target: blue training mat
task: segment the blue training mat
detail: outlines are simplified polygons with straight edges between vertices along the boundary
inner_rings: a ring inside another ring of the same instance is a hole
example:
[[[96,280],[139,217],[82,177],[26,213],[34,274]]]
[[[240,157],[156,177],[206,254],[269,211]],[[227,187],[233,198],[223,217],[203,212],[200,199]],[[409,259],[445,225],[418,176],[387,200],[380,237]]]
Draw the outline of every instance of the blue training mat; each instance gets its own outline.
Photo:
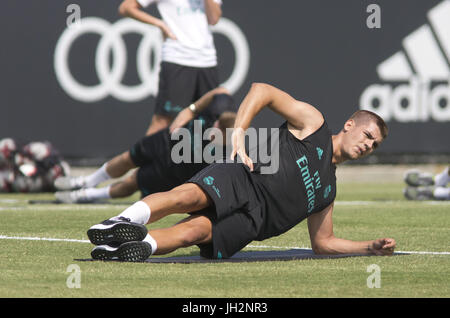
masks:
[[[226,259],[210,259],[204,258],[198,255],[190,256],[185,256],[163,257],[154,256],[144,261],[147,263],[181,263],[185,264],[194,263],[210,263],[233,262],[252,262],[275,261],[286,261],[310,259],[329,259],[336,258],[359,257],[363,256],[368,257],[368,255],[360,254],[350,254],[328,255],[321,255],[315,254],[311,249],[289,249],[291,250],[272,251],[274,250],[264,251],[242,251],[237,253],[230,258]],[[74,259],[77,261],[96,261],[92,259]],[[394,253],[394,255],[404,255],[404,253]]]

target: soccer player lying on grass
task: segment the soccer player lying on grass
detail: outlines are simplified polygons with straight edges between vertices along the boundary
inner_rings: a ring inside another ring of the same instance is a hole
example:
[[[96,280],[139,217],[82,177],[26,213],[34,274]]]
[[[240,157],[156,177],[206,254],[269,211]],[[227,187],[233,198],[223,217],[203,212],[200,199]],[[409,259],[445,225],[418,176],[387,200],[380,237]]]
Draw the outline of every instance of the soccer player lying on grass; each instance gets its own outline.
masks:
[[[213,127],[209,136],[218,147],[224,147],[226,143],[226,128],[233,128],[237,108],[231,96],[225,88],[220,87],[210,91],[197,100],[193,107],[187,107],[180,112],[169,127],[139,140],[131,149],[113,158],[92,174],[86,176],[58,178],[55,182],[55,187],[60,190],[75,190],[73,191],[59,191],[54,194],[58,200],[65,203],[88,203],[103,199],[128,197],[140,189],[143,197],[156,192],[167,191],[183,183],[212,162],[205,161],[203,155],[201,162],[194,163],[195,151],[202,151],[212,140],[201,140],[201,148],[191,151],[191,160],[186,160],[176,164],[171,157],[172,147],[179,142],[171,139],[171,134],[177,129],[181,127],[190,130],[190,138],[194,135],[192,131],[196,129],[194,119],[198,120],[197,124],[203,125],[196,130],[203,133],[204,130]],[[96,188],[98,184],[112,178],[118,178],[124,176],[127,172],[136,167],[140,167],[123,180],[108,186]],[[191,138],[191,146],[194,147],[194,138]],[[215,134],[218,128],[221,133]]]
[[[153,254],[158,255],[170,253],[178,248],[199,245],[201,256],[208,258],[229,258],[254,240],[260,241],[284,233],[307,218],[312,250],[318,254],[358,253],[380,255],[391,255],[397,243],[391,237],[365,241],[353,241],[334,237],[332,216],[336,191],[335,165],[345,161],[357,159],[370,154],[387,136],[387,127],[383,120],[375,114],[367,111],[358,111],[349,118],[338,135],[332,135],[322,114],[313,106],[296,100],[286,93],[268,84],[254,83],[239,108],[232,136],[233,151],[229,162],[211,164],[185,183],[169,191],[149,195],[126,209],[117,216],[91,227],[87,233],[91,242],[97,246],[90,252],[93,258],[102,260],[115,259],[126,261],[143,261]],[[279,168],[271,173],[261,174],[261,164],[255,164],[247,155],[245,147],[245,132],[253,119],[265,106],[287,119],[279,128]],[[168,215],[189,213],[185,219],[168,228],[147,230],[145,224],[152,223]],[[237,154],[243,162],[237,161]]]

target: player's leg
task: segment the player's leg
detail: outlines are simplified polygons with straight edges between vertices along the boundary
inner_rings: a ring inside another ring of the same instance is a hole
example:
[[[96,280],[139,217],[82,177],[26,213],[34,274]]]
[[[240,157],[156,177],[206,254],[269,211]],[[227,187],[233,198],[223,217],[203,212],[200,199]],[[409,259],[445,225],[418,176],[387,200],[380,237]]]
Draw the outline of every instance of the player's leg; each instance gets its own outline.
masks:
[[[89,188],[82,188],[77,190],[71,191],[59,191],[55,193],[55,197],[60,201],[64,203],[89,203],[104,199],[119,198],[127,197],[135,193],[138,189],[136,178],[136,171],[129,176],[122,180],[110,185],[103,187],[97,188],[93,187]]]
[[[56,199],[64,203],[85,203],[94,202],[98,200],[105,199],[125,197],[134,193],[137,189],[136,176],[133,175],[124,180],[113,185],[109,185],[105,187],[97,188],[95,186],[100,183],[112,178],[117,178],[122,176],[130,170],[136,167],[131,159],[128,151],[115,157],[106,163],[99,169],[91,175],[75,177],[66,177],[57,179],[58,185],[55,181],[55,186],[60,189],[69,189],[69,191],[58,191],[55,194]],[[71,191],[73,189],[79,189]]]
[[[121,198],[130,196],[135,193],[138,189],[137,178],[137,171],[139,170],[135,170],[131,175],[118,182],[111,185],[109,190],[110,198]]]
[[[91,174],[75,177],[68,176],[57,178],[55,181],[55,188],[62,191],[73,190],[84,188],[92,188],[103,182],[113,178],[117,178],[123,176],[131,169],[136,167],[132,160],[128,151],[125,152],[117,156],[105,163],[98,169]]]
[[[183,220],[175,225],[168,228],[150,230],[149,234],[156,242],[157,248],[151,253],[155,255],[163,255],[174,251],[179,248],[202,244],[210,242],[212,238],[212,223],[206,216],[198,215],[194,215]]]
[[[77,190],[69,191],[61,191],[55,192],[55,196],[58,201],[64,203],[70,204],[81,203],[92,203],[96,202],[100,200],[109,199],[111,198],[110,193],[110,189],[111,185],[106,186],[98,188],[82,188]]]
[[[151,215],[146,223],[152,223],[168,215],[193,212],[203,209],[211,205],[211,201],[209,197],[198,185],[191,183],[186,183],[172,189],[172,190],[165,192],[155,193],[148,196],[140,201],[144,203],[148,206],[151,211]]]
[[[62,191],[73,190],[90,187],[94,187],[100,183],[110,179],[112,177],[106,172],[107,163],[104,163],[102,166],[91,174],[84,176],[76,176],[78,177],[68,176],[60,177],[55,180],[54,185],[56,189]]]
[[[71,191],[59,191],[55,193],[55,197],[61,202],[66,203],[90,203],[95,202],[99,200],[115,198],[121,198],[129,196],[136,192],[138,189],[136,178],[136,171],[129,176],[124,179],[113,184],[104,187],[96,188],[82,188],[77,190]]]
[[[129,171],[135,168],[136,168],[136,166],[131,157],[130,152],[131,151],[126,151],[121,154],[116,156],[112,159],[106,163],[106,173],[112,178],[118,178],[123,176]]]
[[[96,245],[102,245],[114,242],[124,243],[130,241],[142,241],[146,235],[146,229],[144,224],[152,223],[168,215],[176,213],[185,213],[194,212],[206,208],[211,204],[210,199],[204,191],[197,185],[191,183],[187,183],[166,192],[152,194],[130,206],[117,216],[102,222],[91,227],[88,231],[88,236],[91,242]]]

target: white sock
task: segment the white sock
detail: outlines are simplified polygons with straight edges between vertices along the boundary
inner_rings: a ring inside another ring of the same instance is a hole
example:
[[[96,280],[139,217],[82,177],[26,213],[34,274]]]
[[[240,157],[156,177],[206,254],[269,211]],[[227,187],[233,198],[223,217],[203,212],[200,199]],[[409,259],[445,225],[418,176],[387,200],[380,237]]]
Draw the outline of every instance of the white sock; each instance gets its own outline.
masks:
[[[442,187],[437,187],[433,192],[433,196],[437,199],[444,200],[450,200],[450,188]]]
[[[120,214],[119,213],[118,217],[124,217],[130,219],[130,221],[136,223],[145,225],[146,224],[147,224],[150,218],[151,212],[150,208],[147,204],[142,201],[138,201],[126,209]]]
[[[96,186],[100,183],[110,179],[112,178],[109,175],[106,171],[106,167],[107,163],[104,163],[100,168],[93,173],[85,177],[85,181],[86,187],[91,188],[95,187]]]
[[[108,187],[96,188],[88,188],[84,189],[86,198],[90,200],[101,199],[107,199],[111,198],[110,193],[110,187],[112,186],[106,186]]]
[[[151,234],[147,234],[147,235],[144,239],[143,241],[147,242],[151,245],[152,249],[151,255],[152,253],[152,255],[156,252],[157,248],[157,243],[152,236],[149,235]]]
[[[435,186],[440,187],[445,187],[450,181],[449,171],[449,167],[448,166],[445,170],[435,176],[434,180],[435,184]]]

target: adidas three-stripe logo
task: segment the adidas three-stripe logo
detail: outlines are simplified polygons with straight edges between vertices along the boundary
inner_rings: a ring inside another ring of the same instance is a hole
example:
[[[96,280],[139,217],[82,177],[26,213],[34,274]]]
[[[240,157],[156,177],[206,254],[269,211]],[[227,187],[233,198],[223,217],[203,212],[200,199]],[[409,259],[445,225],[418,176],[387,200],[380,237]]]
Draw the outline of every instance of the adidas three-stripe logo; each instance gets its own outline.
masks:
[[[395,86],[387,84],[374,84],[365,89],[360,98],[361,109],[366,109],[376,112],[387,121],[394,119],[400,122],[425,121],[431,120],[443,122],[450,120],[450,0],[444,0],[428,12],[427,16],[429,23],[422,26],[402,40],[403,50],[396,53],[376,67],[379,78],[386,82],[409,82]]]
[[[316,147],[316,149],[318,156],[319,160],[320,160],[322,159],[323,151],[320,147]]]

